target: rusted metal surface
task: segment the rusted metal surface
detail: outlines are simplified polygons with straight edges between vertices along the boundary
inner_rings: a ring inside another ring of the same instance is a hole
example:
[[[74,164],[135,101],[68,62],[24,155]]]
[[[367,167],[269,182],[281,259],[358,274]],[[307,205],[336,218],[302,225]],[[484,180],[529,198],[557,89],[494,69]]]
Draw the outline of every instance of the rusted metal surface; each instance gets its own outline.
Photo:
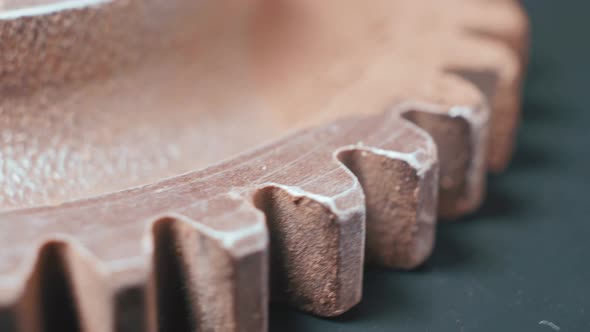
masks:
[[[520,85],[526,54],[527,22],[514,1],[376,1],[369,4],[353,1],[157,1],[0,1],[0,215],[0,328],[28,331],[59,330],[67,323],[86,331],[177,330],[261,331],[266,328],[268,298],[282,300],[319,316],[337,316],[360,301],[363,262],[408,270],[421,264],[433,249],[436,217],[451,218],[476,210],[484,195],[486,170],[501,170],[508,162],[518,116]],[[56,309],[55,302],[68,303]]]

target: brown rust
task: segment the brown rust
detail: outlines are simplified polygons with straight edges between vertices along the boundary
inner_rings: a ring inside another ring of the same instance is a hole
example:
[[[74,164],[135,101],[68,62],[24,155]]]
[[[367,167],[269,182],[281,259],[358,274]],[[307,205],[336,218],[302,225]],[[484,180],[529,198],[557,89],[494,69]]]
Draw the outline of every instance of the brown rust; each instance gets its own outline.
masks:
[[[267,265],[271,255],[273,295],[314,314],[332,316],[347,310],[360,300],[364,246],[368,262],[390,267],[412,268],[424,262],[433,248],[436,214],[449,218],[473,211],[482,202],[486,169],[501,170],[508,162],[518,116],[520,85],[526,54],[527,24],[515,1],[456,0],[415,2],[378,0],[369,5],[354,1],[234,1],[142,0],[71,2],[0,0],[0,212],[0,309],[0,325],[34,331],[43,320],[27,321],[23,315],[36,309],[42,316],[49,306],[38,298],[44,273],[67,288],[73,310],[61,311],[86,330],[158,329],[179,324],[195,329],[260,331],[266,329]],[[63,268],[53,274],[33,265],[55,257]],[[181,321],[167,314],[166,306],[184,313]],[[268,223],[272,252],[268,253]],[[179,298],[184,305],[171,306]]]

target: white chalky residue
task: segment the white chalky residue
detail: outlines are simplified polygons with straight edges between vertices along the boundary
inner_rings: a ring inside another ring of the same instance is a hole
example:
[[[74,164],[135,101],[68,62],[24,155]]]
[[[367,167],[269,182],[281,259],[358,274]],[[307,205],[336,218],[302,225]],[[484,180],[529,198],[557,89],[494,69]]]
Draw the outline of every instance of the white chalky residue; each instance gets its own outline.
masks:
[[[463,118],[469,122],[473,123],[475,126],[479,127],[486,123],[489,119],[489,111],[485,110],[476,110],[472,107],[462,106],[452,106],[448,112],[449,116],[454,118],[459,117]]]
[[[472,117],[473,115],[473,111],[470,107],[458,106],[453,106],[448,112],[448,114],[452,117],[462,117],[468,119]]]
[[[343,147],[336,152],[339,152],[344,150],[361,149],[361,154],[364,158],[368,152],[387,157],[393,159],[398,159],[404,161],[417,170],[418,176],[422,177],[427,170],[431,167],[433,160],[428,159],[426,163],[419,160],[418,157],[420,155],[426,155],[425,151],[421,149],[418,149],[410,153],[404,153],[391,150],[386,150],[369,146],[365,146],[361,140],[357,145],[347,146]]]
[[[262,233],[266,231],[266,226],[262,219],[260,222],[256,222],[251,226],[234,230],[219,231],[198,221],[193,220],[190,218],[174,213],[170,213],[165,215],[165,216],[188,223],[200,232],[223,243],[223,247],[231,249],[240,240],[256,234]],[[153,238],[151,230],[152,224],[148,223],[148,229],[143,233],[145,234],[142,240],[142,246],[145,251],[149,253],[153,252]],[[158,220],[162,218],[154,218],[154,220]],[[263,241],[262,245],[267,245]]]
[[[12,10],[3,11],[0,7],[0,20],[6,20],[17,19],[22,17],[26,17],[46,15],[66,10],[72,10],[95,6],[112,1],[112,0],[72,0],[68,1],[63,1],[39,5],[33,6]]]
[[[304,197],[309,198],[321,204],[330,209],[330,211],[336,214],[346,220],[348,215],[353,214],[358,211],[358,207],[354,207],[349,209],[343,210],[339,209],[336,204],[336,199],[346,195],[358,187],[358,181],[355,181],[353,186],[350,187],[350,188],[331,197],[327,196],[310,193],[300,188],[301,187],[283,185],[274,183],[267,183],[263,184],[263,187],[269,186],[273,186],[284,190],[294,197]]]

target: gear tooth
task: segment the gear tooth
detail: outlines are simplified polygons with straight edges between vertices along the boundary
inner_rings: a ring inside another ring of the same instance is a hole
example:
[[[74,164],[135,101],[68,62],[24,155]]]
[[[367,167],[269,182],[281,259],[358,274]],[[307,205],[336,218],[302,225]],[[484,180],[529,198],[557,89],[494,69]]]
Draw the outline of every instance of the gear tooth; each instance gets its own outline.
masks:
[[[185,208],[169,216],[158,218],[152,227],[151,234],[154,242],[153,259],[153,279],[150,285],[150,293],[155,320],[151,323],[158,327],[153,330],[177,331],[194,330],[260,331],[266,326],[267,310],[267,236],[263,218],[254,207],[245,208],[241,199],[236,206],[235,200],[228,197],[221,197],[208,201],[209,208],[205,210],[193,207]],[[227,227],[232,221],[250,219],[250,223],[242,223],[242,227]],[[214,210],[215,206],[227,208]]]
[[[394,268],[411,269],[421,264],[431,253],[434,242],[436,195],[435,177],[437,168],[435,164],[430,164],[427,168],[418,169],[404,158],[387,155],[394,150],[384,150],[368,146],[345,151],[340,156],[341,160],[358,178],[363,187],[366,198],[367,221],[366,256],[368,264]]]
[[[490,138],[488,142],[488,167],[491,171],[498,172],[504,169],[507,165],[512,153],[514,137],[520,115],[520,104],[521,86],[523,73],[521,64],[513,51],[498,41],[470,38],[465,38],[458,42],[452,53],[447,55],[446,70],[458,75],[475,84],[487,97],[490,105],[491,115]]]
[[[359,302],[361,298],[365,231],[365,208],[363,191],[354,175],[334,157],[341,145],[348,143],[347,134],[351,137],[362,137],[366,129],[355,128],[350,121],[342,121],[306,131],[284,139],[272,149],[273,155],[252,163],[250,169],[265,169],[262,176],[251,184],[257,188],[252,194],[251,198],[256,206],[265,213],[271,241],[271,280],[273,299],[286,301],[302,310],[321,316],[334,316],[343,313]]]
[[[291,187],[277,185],[264,187],[257,191],[254,197],[255,204],[266,214],[271,240],[271,265],[272,297],[277,300],[285,300],[296,305],[301,309],[322,316],[334,316],[346,311],[359,302],[361,297],[364,235],[363,211],[348,213],[335,210],[330,197],[313,194]]]
[[[366,129],[362,140],[339,149],[338,159],[354,173],[361,185],[365,195],[367,225],[366,250],[366,259],[369,264],[398,268],[409,269],[418,266],[430,255],[434,242],[434,227],[436,215],[437,176],[438,172],[436,149],[430,138],[420,130],[405,122],[396,109],[392,112],[387,112],[364,121],[373,125],[370,129]]]
[[[528,56],[529,32],[529,24],[528,17],[519,1],[510,0],[502,1],[487,1],[461,1],[463,10],[457,11],[453,11],[454,15],[459,15],[462,24],[459,28],[464,32],[471,33],[475,32],[477,35],[500,40],[516,52],[523,64],[526,64]]]
[[[438,215],[444,219],[454,218],[474,211],[481,203],[485,192],[487,139],[489,120],[489,108],[484,95],[471,83],[453,74],[444,74],[430,81],[422,86],[423,91],[414,94],[424,102],[405,102],[402,113],[403,117],[425,130],[433,139],[437,146],[440,166]]]
[[[80,318],[80,328],[84,331],[102,330],[107,331],[113,331],[115,316],[113,310],[113,304],[116,290],[112,288],[107,278],[107,271],[103,270],[99,261],[89,252],[74,240],[67,239],[65,242],[65,249],[67,266],[70,277],[70,282],[74,293],[78,314]]]
[[[58,236],[45,242],[36,252],[36,257],[31,270],[18,288],[20,293],[12,309],[16,316],[14,320],[19,331],[74,330],[90,330],[113,331],[113,322],[112,301],[114,292],[105,281],[105,276],[97,261],[83,248],[75,240],[65,237]]]

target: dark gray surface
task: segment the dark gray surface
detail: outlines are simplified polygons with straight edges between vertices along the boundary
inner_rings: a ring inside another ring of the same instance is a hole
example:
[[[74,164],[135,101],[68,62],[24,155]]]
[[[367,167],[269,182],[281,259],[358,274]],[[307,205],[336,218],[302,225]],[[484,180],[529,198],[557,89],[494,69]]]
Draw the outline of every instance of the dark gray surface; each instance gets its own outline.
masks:
[[[590,93],[587,77],[590,71],[590,1],[525,0],[532,24],[532,51],[525,95],[523,123],[519,136],[517,153],[509,170],[504,174],[489,178],[488,197],[481,211],[457,223],[442,225],[439,229],[435,254],[422,269],[412,272],[366,271],[363,303],[336,320],[326,320],[305,315],[276,304],[271,305],[271,331],[489,331],[590,331],[590,200],[587,188],[590,184],[590,110],[588,106]]]

